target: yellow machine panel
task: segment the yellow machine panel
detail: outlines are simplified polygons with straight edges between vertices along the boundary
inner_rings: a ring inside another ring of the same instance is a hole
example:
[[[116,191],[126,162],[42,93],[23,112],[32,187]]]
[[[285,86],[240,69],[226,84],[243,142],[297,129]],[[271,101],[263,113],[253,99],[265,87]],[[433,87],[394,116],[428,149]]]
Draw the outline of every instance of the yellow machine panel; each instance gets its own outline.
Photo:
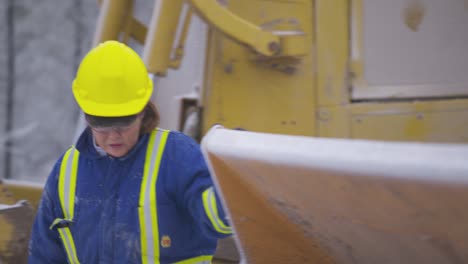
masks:
[[[319,135],[324,137],[347,138],[357,138],[378,140],[407,141],[452,142],[468,142],[468,100],[464,99],[456,100],[425,101],[415,102],[390,102],[355,103],[334,107],[326,107],[320,108],[318,116],[319,131]]]
[[[321,1],[226,1],[226,8],[246,20],[264,29],[279,30],[300,30],[305,34],[309,49],[305,56],[262,56],[211,27],[208,41],[204,91],[202,103],[203,111],[202,133],[205,133],[213,124],[218,123],[230,128],[242,128],[247,130],[285,134],[327,137],[356,138],[383,140],[451,142],[467,142],[468,126],[468,99],[459,98],[403,99],[352,101],[350,95],[354,84],[363,79],[363,62],[353,60],[351,53],[351,28],[360,30],[355,36],[362,37],[360,29],[364,22],[362,17],[351,17],[358,15],[362,16],[362,12],[350,11],[351,8],[362,9],[362,1],[352,2],[343,0]],[[362,39],[357,39],[358,46],[362,51]]]
[[[468,100],[446,100],[448,101],[390,104],[383,104],[371,106],[363,106],[354,108],[351,123],[351,138],[362,138],[382,140],[401,140],[443,142],[468,142]]]
[[[209,40],[208,55],[206,67],[205,89],[203,101],[204,113],[203,132],[216,123],[221,123],[229,127],[237,127],[249,130],[301,135],[314,135],[316,126],[315,119],[315,81],[314,59],[312,53],[300,58],[268,57],[256,54],[235,41],[225,37],[219,32],[211,30]],[[299,30],[304,31],[306,38],[306,46],[313,47],[313,31],[312,22],[314,8],[311,1],[234,1],[230,1],[228,6],[229,10],[248,21],[254,23],[262,28],[270,28],[274,30]]]

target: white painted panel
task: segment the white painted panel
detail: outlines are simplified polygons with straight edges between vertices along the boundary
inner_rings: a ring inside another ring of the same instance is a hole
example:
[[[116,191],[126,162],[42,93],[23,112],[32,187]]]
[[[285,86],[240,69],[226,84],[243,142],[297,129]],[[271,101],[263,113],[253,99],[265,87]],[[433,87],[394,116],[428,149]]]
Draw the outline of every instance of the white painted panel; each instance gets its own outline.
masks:
[[[363,6],[362,52],[357,51],[356,46],[352,46],[353,56],[362,61],[364,68],[364,85],[354,86],[353,98],[358,99],[362,98],[437,97],[468,95],[468,1],[462,0],[395,0],[391,1],[383,0],[362,0]],[[353,38],[357,34],[357,30],[353,30]]]

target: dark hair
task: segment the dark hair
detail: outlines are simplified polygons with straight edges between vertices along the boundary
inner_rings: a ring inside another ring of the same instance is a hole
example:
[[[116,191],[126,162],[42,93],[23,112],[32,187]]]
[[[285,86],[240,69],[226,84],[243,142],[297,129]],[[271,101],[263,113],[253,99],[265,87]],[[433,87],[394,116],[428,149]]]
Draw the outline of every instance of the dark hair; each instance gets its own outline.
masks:
[[[144,116],[141,124],[140,133],[141,134],[151,133],[155,128],[159,125],[160,119],[159,113],[155,105],[155,104],[150,101],[149,101],[147,105],[145,107],[143,111],[144,111]]]

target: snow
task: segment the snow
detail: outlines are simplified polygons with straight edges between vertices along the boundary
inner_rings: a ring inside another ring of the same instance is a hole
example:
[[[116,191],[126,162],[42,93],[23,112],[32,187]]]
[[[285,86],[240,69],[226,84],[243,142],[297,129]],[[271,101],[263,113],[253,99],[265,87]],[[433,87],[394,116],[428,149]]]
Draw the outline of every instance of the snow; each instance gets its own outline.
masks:
[[[13,205],[0,204],[0,211],[3,210],[18,208],[22,206],[23,206],[24,201],[20,201],[15,204]]]
[[[205,152],[212,153],[229,163],[230,160],[239,160],[243,161],[256,160],[268,163],[293,167],[325,170],[330,171],[352,173],[374,177],[391,178],[426,182],[447,183],[457,183],[468,184],[468,163],[466,159],[468,155],[468,145],[452,144],[404,143],[362,140],[331,139],[296,136],[291,136],[228,130],[217,127],[211,130],[204,139],[202,144]]]

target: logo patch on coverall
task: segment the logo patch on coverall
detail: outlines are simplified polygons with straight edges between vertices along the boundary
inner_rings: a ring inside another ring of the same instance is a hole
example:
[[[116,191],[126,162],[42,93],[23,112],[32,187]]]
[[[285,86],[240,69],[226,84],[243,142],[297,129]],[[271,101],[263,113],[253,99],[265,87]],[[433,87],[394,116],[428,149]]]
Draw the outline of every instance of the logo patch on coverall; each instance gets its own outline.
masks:
[[[163,248],[167,248],[171,246],[171,239],[168,235],[164,235],[163,237],[162,235],[161,241],[161,245]]]

